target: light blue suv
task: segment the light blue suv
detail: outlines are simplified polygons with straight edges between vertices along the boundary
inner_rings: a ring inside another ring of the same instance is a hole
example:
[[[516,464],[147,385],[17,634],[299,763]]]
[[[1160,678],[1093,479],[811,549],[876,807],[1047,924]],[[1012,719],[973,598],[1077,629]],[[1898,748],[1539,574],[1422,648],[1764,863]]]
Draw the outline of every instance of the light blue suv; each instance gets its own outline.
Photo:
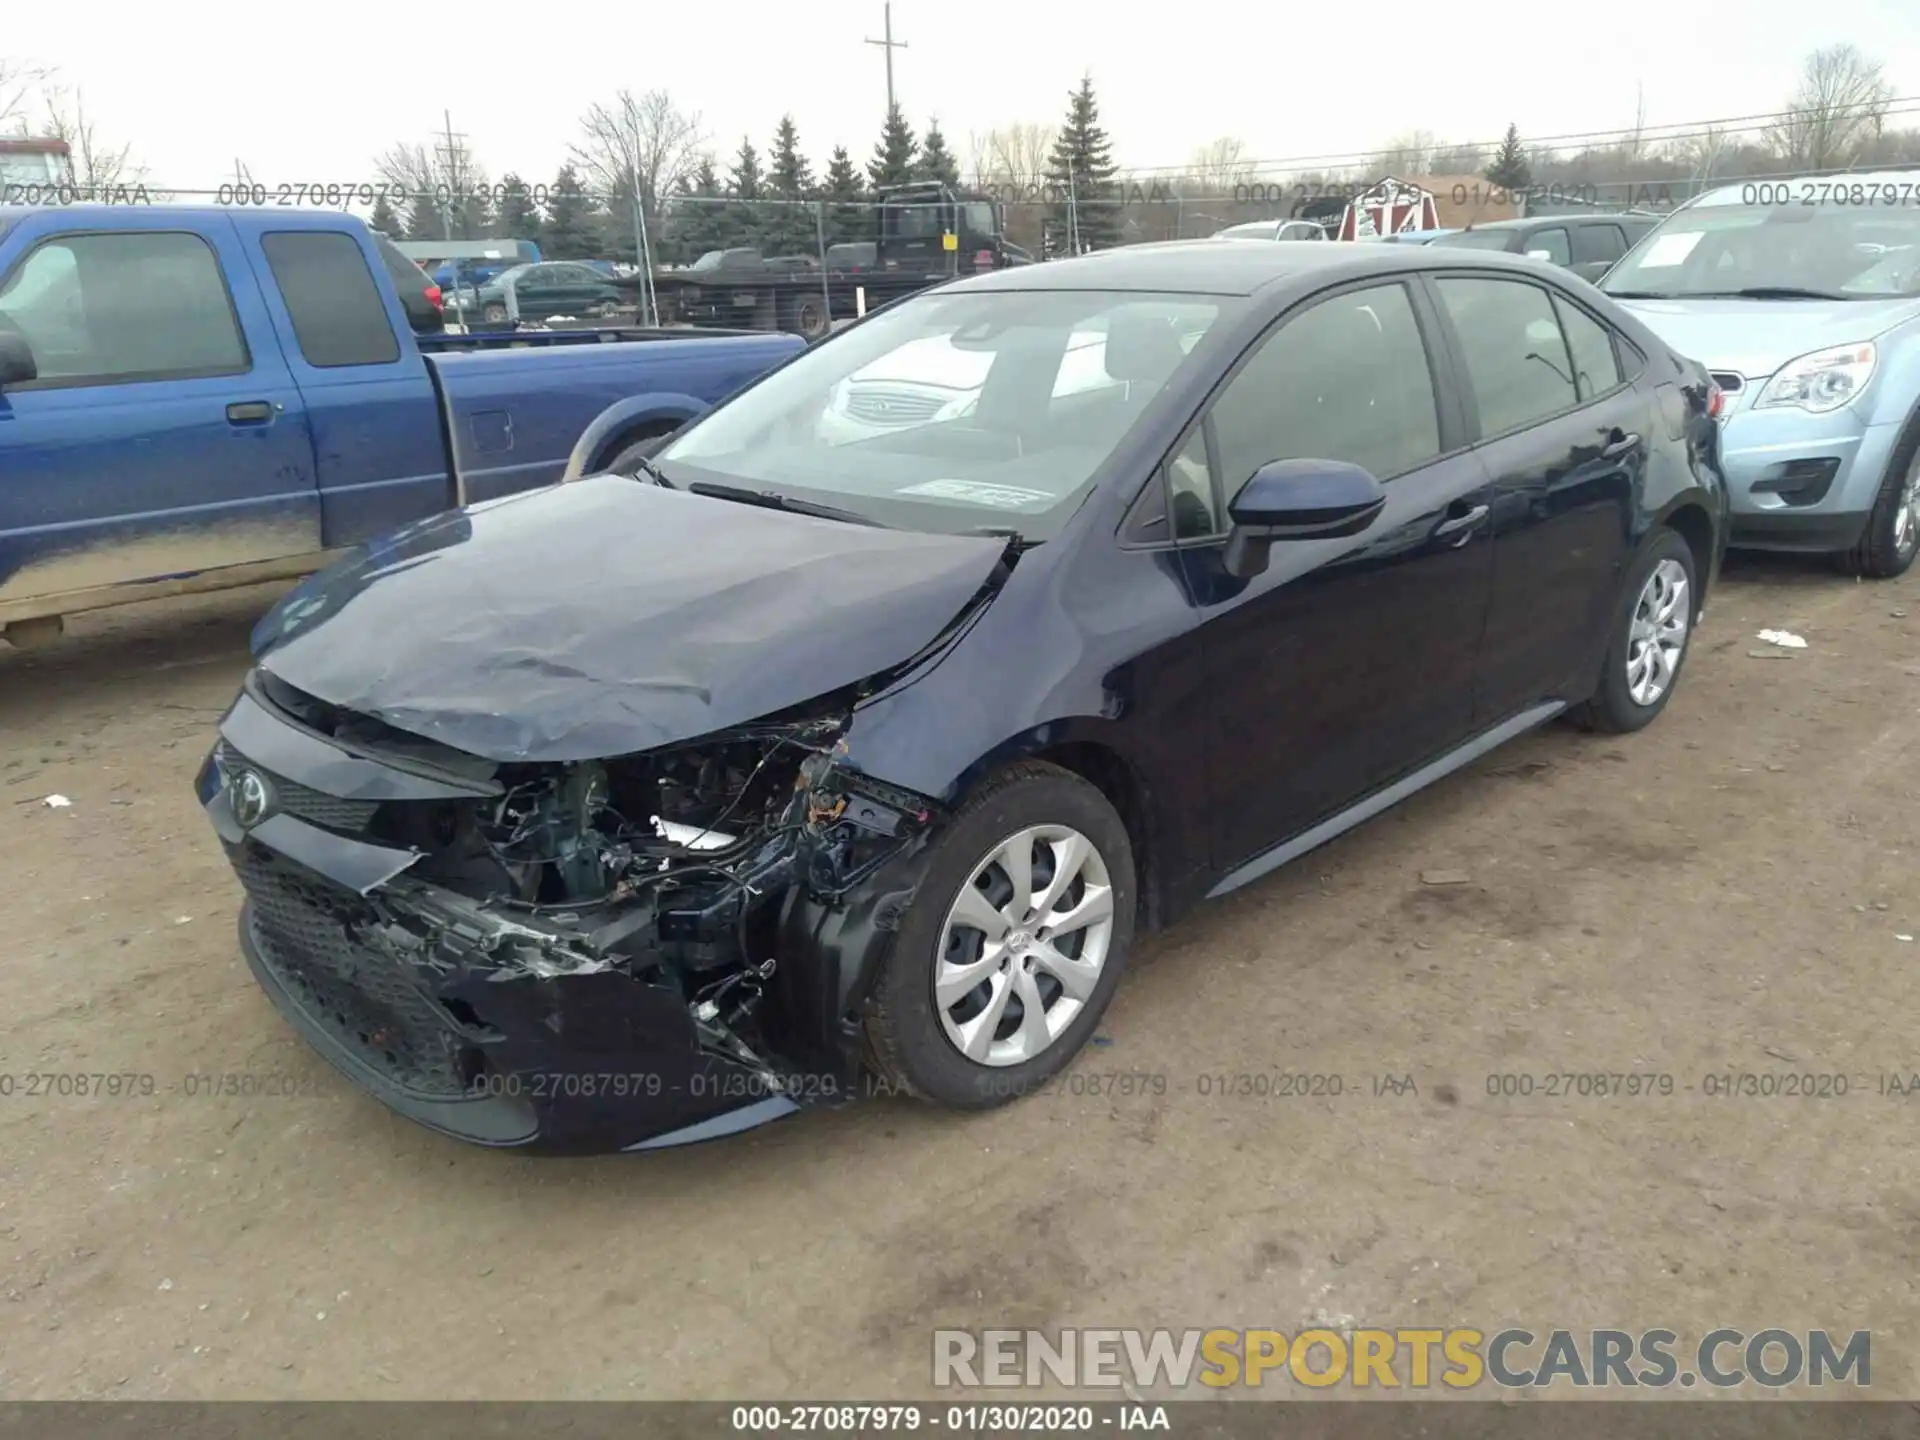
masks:
[[[1732,502],[1732,545],[1832,553],[1850,573],[1878,578],[1902,575],[1920,552],[1920,170],[1736,183],[1698,197],[1665,219],[1607,273],[1599,285],[1678,350],[1705,363],[1721,391],[1722,457]]]

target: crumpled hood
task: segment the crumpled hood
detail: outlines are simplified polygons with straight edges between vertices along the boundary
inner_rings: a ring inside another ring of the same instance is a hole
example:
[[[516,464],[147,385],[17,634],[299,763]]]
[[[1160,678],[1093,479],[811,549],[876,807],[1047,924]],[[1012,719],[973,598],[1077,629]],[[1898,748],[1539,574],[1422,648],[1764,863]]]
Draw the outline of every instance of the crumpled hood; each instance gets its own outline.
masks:
[[[1908,298],[1851,301],[1716,299],[1622,299],[1616,302],[1634,314],[1668,345],[1713,370],[1735,372],[1752,381],[1767,378],[1790,360],[1816,350],[1868,340],[1920,313],[1920,301]]]
[[[478,756],[497,761],[569,761],[637,752],[736,725],[843,687],[907,659],[933,640],[988,580],[1006,549],[1000,539],[932,535],[872,528],[696,496],[609,474],[447,513],[372,543],[288,593],[254,631],[261,668],[300,691]]]

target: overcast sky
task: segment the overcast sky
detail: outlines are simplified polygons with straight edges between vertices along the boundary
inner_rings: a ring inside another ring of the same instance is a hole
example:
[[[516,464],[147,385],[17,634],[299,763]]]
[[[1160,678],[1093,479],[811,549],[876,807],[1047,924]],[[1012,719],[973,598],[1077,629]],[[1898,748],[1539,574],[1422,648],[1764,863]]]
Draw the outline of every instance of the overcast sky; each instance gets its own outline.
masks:
[[[1804,53],[1843,37],[1882,61],[1898,96],[1920,97],[1920,0],[1854,0],[1833,9],[1787,0],[1700,7],[1659,0],[1612,0],[1598,7],[1533,6],[1487,1],[1308,5],[1189,0],[1169,6],[962,3],[958,0],[893,0],[896,93],[916,130],[936,115],[965,165],[968,134],[1013,121],[1057,121],[1080,74],[1089,71],[1121,164],[1174,167],[1215,136],[1237,136],[1253,157],[1294,157],[1370,147],[1417,128],[1456,142],[1496,139],[1511,118],[1533,137],[1631,125],[1639,88],[1650,126],[1775,110],[1791,92]],[[537,5],[371,3],[359,0],[288,6],[208,0],[176,8],[0,0],[0,56],[57,68],[111,139],[131,141],[156,185],[209,187],[229,178],[237,155],[261,182],[356,182],[373,177],[373,157],[397,140],[428,140],[447,109],[487,171],[550,179],[590,102],[663,86],[701,119],[722,159],[747,135],[763,150],[781,114],[791,111],[817,168],[837,142],[866,159],[886,106],[883,52],[861,42],[882,29],[880,0]]]

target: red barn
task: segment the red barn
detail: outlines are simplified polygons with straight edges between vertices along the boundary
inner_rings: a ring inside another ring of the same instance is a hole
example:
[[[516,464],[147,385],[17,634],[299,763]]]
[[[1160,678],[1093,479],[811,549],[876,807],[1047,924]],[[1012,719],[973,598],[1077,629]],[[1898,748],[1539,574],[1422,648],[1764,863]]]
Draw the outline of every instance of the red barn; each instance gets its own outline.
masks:
[[[1418,185],[1386,176],[1354,199],[1345,209],[1334,239],[1352,241],[1408,231],[1434,229],[1440,227],[1435,196]]]

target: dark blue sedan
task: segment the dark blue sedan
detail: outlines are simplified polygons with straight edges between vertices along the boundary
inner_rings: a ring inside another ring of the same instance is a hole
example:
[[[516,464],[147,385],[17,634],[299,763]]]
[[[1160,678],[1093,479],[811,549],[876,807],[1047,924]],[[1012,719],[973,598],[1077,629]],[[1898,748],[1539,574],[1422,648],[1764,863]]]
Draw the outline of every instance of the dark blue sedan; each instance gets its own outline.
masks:
[[[892,305],[792,360],[627,468],[427,521],[305,583],[259,627],[257,662],[200,777],[200,796],[247,889],[240,939],[257,977],[286,1017],[332,1062],[405,1116],[485,1145],[635,1150],[711,1137],[883,1083],[953,1107],[988,1107],[1029,1092],[1067,1065],[1099,1024],[1138,934],[1270,871],[1556,715],[1618,733],[1644,727],[1670,702],[1722,551],[1726,509],[1711,379],[1586,284],[1520,260],[1430,247],[1199,243],[1126,249],[969,279]]]

